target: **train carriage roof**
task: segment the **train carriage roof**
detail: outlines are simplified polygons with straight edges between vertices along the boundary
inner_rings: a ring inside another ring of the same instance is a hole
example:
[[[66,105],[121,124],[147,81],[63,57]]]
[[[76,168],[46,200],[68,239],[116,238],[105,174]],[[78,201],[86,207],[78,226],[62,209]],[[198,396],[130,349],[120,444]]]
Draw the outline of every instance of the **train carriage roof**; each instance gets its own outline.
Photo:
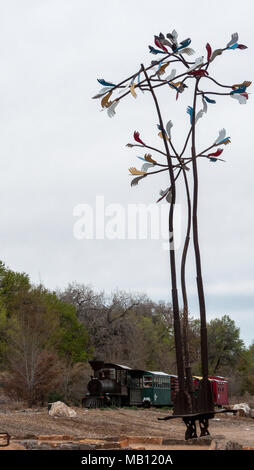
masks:
[[[139,376],[139,377],[145,374],[148,374],[159,377],[177,377],[177,375],[171,374],[166,373],[162,371],[155,371],[138,369],[132,368],[128,366],[120,364],[112,363],[108,363],[103,361],[95,360],[94,360],[89,361],[89,362],[91,366],[95,371],[97,370],[98,371],[105,368],[110,368],[118,370],[124,370],[129,371],[130,375],[133,376]]]
[[[145,371],[143,372],[148,373],[154,375],[165,376],[169,377],[170,375],[164,372],[160,371]]]
[[[113,363],[107,363],[103,361],[95,360],[90,360],[89,363],[93,369],[93,370],[98,371],[104,368],[111,368],[121,370],[131,370],[131,368],[127,366]]]
[[[130,367],[123,365],[112,363],[104,363],[102,367],[103,368],[113,368],[123,370],[133,370]]]
[[[228,382],[225,378],[218,376],[209,376],[208,379],[210,381],[221,383]],[[193,376],[194,379],[202,380],[204,378],[201,376]]]
[[[147,374],[155,376],[167,377],[171,377],[171,375],[161,371],[152,371],[137,369],[133,369],[129,372],[131,372],[131,375],[136,375],[141,376],[145,374]]]

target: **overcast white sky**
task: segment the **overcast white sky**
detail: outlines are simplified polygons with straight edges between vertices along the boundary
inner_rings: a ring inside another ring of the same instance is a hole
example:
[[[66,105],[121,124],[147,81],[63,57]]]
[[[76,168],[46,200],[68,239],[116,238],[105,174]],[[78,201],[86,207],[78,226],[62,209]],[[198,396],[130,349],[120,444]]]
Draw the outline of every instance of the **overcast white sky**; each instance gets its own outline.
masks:
[[[123,240],[76,240],[73,236],[73,209],[78,203],[95,205],[96,195],[105,196],[105,204],[120,203],[126,209],[128,203],[151,203],[156,200],[160,189],[167,187],[167,177],[159,175],[135,188],[130,187],[129,166],[139,166],[135,149],[126,149],[125,144],[132,141],[133,130],[137,130],[153,144],[160,144],[156,128],[157,120],[150,97],[139,93],[136,101],[131,96],[118,106],[116,116],[112,119],[100,111],[100,102],[91,98],[101,87],[95,79],[104,77],[108,81],[118,82],[134,73],[142,62],[148,65],[155,57],[148,53],[148,45],[153,43],[153,35],[177,30],[181,40],[191,36],[196,58],[206,53],[205,45],[208,41],[213,49],[225,46],[234,32],[239,32],[240,42],[249,46],[246,50],[227,51],[213,62],[209,71],[217,80],[229,85],[253,79],[253,12],[253,1],[247,0],[239,13],[239,1],[182,1],[179,5],[174,2],[162,0],[156,5],[152,0],[105,1],[89,2],[85,0],[0,0],[0,85],[1,93],[0,130],[1,206],[0,258],[14,270],[25,271],[36,284],[41,280],[49,288],[65,287],[69,282],[75,281],[92,284],[96,290],[105,289],[108,293],[115,288],[145,292],[156,300],[170,300],[168,254],[161,248],[161,241]],[[227,162],[215,164],[205,161],[200,164],[200,233],[208,319],[229,314],[241,329],[241,336],[248,345],[254,338],[254,323],[253,180],[253,94],[245,106],[228,97],[218,97],[216,105],[210,105],[208,113],[198,124],[197,136],[201,150],[217,138],[219,129],[225,127],[232,140],[231,145],[226,146],[223,155]],[[188,89],[176,103],[174,91],[164,90],[159,94],[165,119],[174,121],[173,137],[176,148],[180,148],[190,123],[185,108],[192,103]],[[191,302],[191,315],[198,316],[195,285],[195,271],[190,252],[188,271],[188,286]],[[184,192],[180,190],[178,204],[184,204]]]

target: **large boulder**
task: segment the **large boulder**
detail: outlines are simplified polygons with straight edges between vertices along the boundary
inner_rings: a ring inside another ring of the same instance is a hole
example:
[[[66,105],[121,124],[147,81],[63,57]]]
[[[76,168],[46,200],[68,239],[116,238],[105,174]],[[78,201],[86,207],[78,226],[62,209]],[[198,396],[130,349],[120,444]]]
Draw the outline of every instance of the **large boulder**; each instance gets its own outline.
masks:
[[[73,409],[69,407],[64,403],[60,401],[58,401],[50,404],[51,406],[49,410],[49,415],[55,417],[70,417],[70,418],[78,416],[77,415],[77,413]]]
[[[251,409],[250,408],[248,404],[246,403],[239,403],[241,404],[236,404],[233,406],[233,410],[242,410],[244,416],[250,416]]]

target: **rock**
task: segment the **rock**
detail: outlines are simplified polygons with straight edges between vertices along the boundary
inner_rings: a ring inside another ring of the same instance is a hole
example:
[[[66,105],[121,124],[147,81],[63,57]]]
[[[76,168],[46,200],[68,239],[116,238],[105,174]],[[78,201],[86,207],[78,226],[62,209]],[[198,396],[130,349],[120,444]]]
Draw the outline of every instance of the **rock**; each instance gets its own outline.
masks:
[[[55,450],[53,446],[46,443],[42,443],[36,448],[34,449],[36,450]]]
[[[75,443],[62,443],[64,444],[59,444],[59,446],[57,446],[57,449],[60,450],[81,450],[79,445]]]
[[[20,444],[24,446],[26,448],[24,449],[30,450],[34,450],[38,449],[38,441],[34,439],[29,439],[31,440],[26,440],[20,441]]]
[[[243,448],[243,446],[237,442],[231,441],[224,439],[213,439],[212,443],[210,447],[210,450],[242,450]]]
[[[79,450],[93,450],[95,449],[95,445],[91,444],[81,444],[83,443],[79,444]]]
[[[248,404],[246,403],[239,403],[241,404],[236,404],[233,406],[233,410],[242,410],[244,414],[244,416],[250,416],[250,412],[251,410]]]
[[[162,445],[163,438],[162,437],[142,436],[128,436],[127,439],[129,444],[149,444]]]
[[[187,439],[189,440],[185,441],[185,445],[191,445],[196,446],[194,445],[201,446],[205,446],[209,447],[211,445],[212,441],[212,437],[209,435],[207,436],[202,436],[197,438]]]
[[[104,442],[104,443],[96,445],[95,448],[96,450],[100,450],[107,449],[107,450],[120,449],[121,447],[120,443],[118,442]]]
[[[250,412],[250,417],[254,418],[254,409],[251,409]]]
[[[72,441],[74,440],[74,436],[68,435],[59,434],[59,435],[52,434],[50,435],[39,435],[38,438],[39,441]]]
[[[66,405],[66,404],[60,401],[58,401],[51,404],[51,407],[49,411],[49,415],[55,417],[68,417],[73,418],[71,417],[76,417],[77,414],[76,414],[75,410],[74,410]]]

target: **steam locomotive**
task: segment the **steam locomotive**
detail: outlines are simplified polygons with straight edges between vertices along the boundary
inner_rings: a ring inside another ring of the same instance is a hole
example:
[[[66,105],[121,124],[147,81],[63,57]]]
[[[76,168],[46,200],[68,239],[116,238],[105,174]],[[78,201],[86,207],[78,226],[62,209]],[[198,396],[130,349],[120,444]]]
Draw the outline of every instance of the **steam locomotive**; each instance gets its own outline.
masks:
[[[102,361],[89,361],[94,373],[88,384],[88,392],[82,400],[82,406],[86,408],[99,408],[107,406],[142,406],[146,407],[155,406],[173,406],[175,396],[178,390],[178,379],[176,375],[166,373],[159,371],[150,371],[138,369],[132,369],[128,366],[112,363],[106,363]],[[223,377],[215,376],[209,377],[213,395],[214,404],[220,406],[228,404],[228,383]],[[193,385],[194,393],[198,390],[201,377],[193,377]]]

